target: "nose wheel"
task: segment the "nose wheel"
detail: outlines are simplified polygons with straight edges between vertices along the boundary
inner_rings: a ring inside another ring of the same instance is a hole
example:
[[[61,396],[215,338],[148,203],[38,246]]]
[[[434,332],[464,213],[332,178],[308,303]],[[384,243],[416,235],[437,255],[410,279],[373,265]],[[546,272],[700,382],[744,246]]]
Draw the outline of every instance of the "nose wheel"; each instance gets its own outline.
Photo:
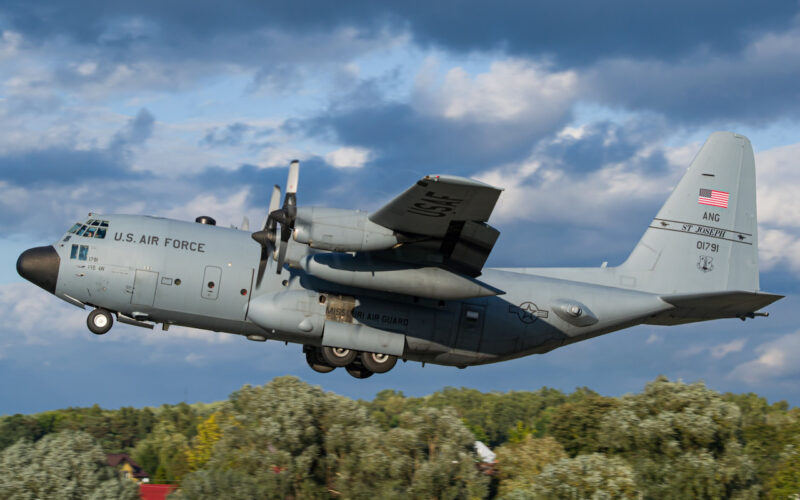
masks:
[[[101,335],[107,333],[113,325],[113,318],[110,312],[101,308],[96,308],[88,315],[87,322],[87,326],[91,332],[97,335]]]

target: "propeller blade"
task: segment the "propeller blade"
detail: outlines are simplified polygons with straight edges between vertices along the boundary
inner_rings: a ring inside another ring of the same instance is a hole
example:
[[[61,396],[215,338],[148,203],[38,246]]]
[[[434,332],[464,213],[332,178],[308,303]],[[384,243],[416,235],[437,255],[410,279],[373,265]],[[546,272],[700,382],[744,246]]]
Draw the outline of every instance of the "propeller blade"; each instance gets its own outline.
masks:
[[[276,274],[281,275],[287,251],[288,243],[289,242],[281,240],[279,247],[277,260],[276,263]]]
[[[268,212],[270,214],[279,208],[280,199],[281,195],[281,190],[278,185],[274,185],[272,194],[270,200]],[[264,229],[267,229],[267,225],[269,221],[269,216],[268,214],[268,219],[264,226]]]
[[[271,215],[275,211],[279,210],[279,206],[281,194],[281,190],[278,185],[274,185],[269,203],[268,214],[262,225],[262,229],[252,234],[252,238],[262,246],[256,283],[256,289],[261,284],[268,261],[269,257],[275,258],[274,254],[275,250],[277,222]]]
[[[249,231],[249,219],[245,216],[242,221],[240,228],[241,230],[245,231]]]
[[[289,171],[287,180],[286,191],[287,195],[290,194],[295,194],[297,191],[298,182],[299,178],[299,160],[292,160],[289,167]]]

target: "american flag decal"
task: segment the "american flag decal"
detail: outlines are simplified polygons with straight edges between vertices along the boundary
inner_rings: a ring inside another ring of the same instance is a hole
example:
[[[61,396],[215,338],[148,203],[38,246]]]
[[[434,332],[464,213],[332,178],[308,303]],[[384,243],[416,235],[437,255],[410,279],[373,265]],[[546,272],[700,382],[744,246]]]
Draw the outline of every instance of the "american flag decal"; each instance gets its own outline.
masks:
[[[699,204],[707,205],[724,208],[728,208],[729,193],[710,189],[700,189],[698,201]]]

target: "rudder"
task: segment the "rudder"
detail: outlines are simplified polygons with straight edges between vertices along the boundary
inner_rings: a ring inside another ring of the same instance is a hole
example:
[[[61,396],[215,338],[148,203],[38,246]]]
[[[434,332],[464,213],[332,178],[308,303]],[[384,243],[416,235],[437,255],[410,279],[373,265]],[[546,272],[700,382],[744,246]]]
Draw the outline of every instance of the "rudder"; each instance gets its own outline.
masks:
[[[752,147],[747,137],[729,132],[715,132],[708,139],[681,180],[626,261],[617,269],[621,274],[633,278],[637,289],[664,294],[695,293],[730,290],[755,291],[759,290],[755,174],[755,165]]]

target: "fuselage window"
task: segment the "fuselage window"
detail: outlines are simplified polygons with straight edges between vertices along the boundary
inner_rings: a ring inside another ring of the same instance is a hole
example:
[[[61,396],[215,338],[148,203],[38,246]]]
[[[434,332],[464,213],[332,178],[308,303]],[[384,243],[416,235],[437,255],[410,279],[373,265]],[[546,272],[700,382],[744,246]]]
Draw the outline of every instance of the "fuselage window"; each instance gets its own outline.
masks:
[[[82,225],[81,223],[76,223],[69,229],[68,233],[75,233],[79,230]]]
[[[106,228],[102,227],[98,227],[95,236],[95,238],[104,239],[106,234]]]
[[[86,245],[80,245],[79,250],[78,260],[86,261],[88,256],[88,248],[90,248]]]
[[[78,254],[78,250],[79,246],[75,244],[74,243],[71,247],[70,259],[74,259],[76,258]]]

